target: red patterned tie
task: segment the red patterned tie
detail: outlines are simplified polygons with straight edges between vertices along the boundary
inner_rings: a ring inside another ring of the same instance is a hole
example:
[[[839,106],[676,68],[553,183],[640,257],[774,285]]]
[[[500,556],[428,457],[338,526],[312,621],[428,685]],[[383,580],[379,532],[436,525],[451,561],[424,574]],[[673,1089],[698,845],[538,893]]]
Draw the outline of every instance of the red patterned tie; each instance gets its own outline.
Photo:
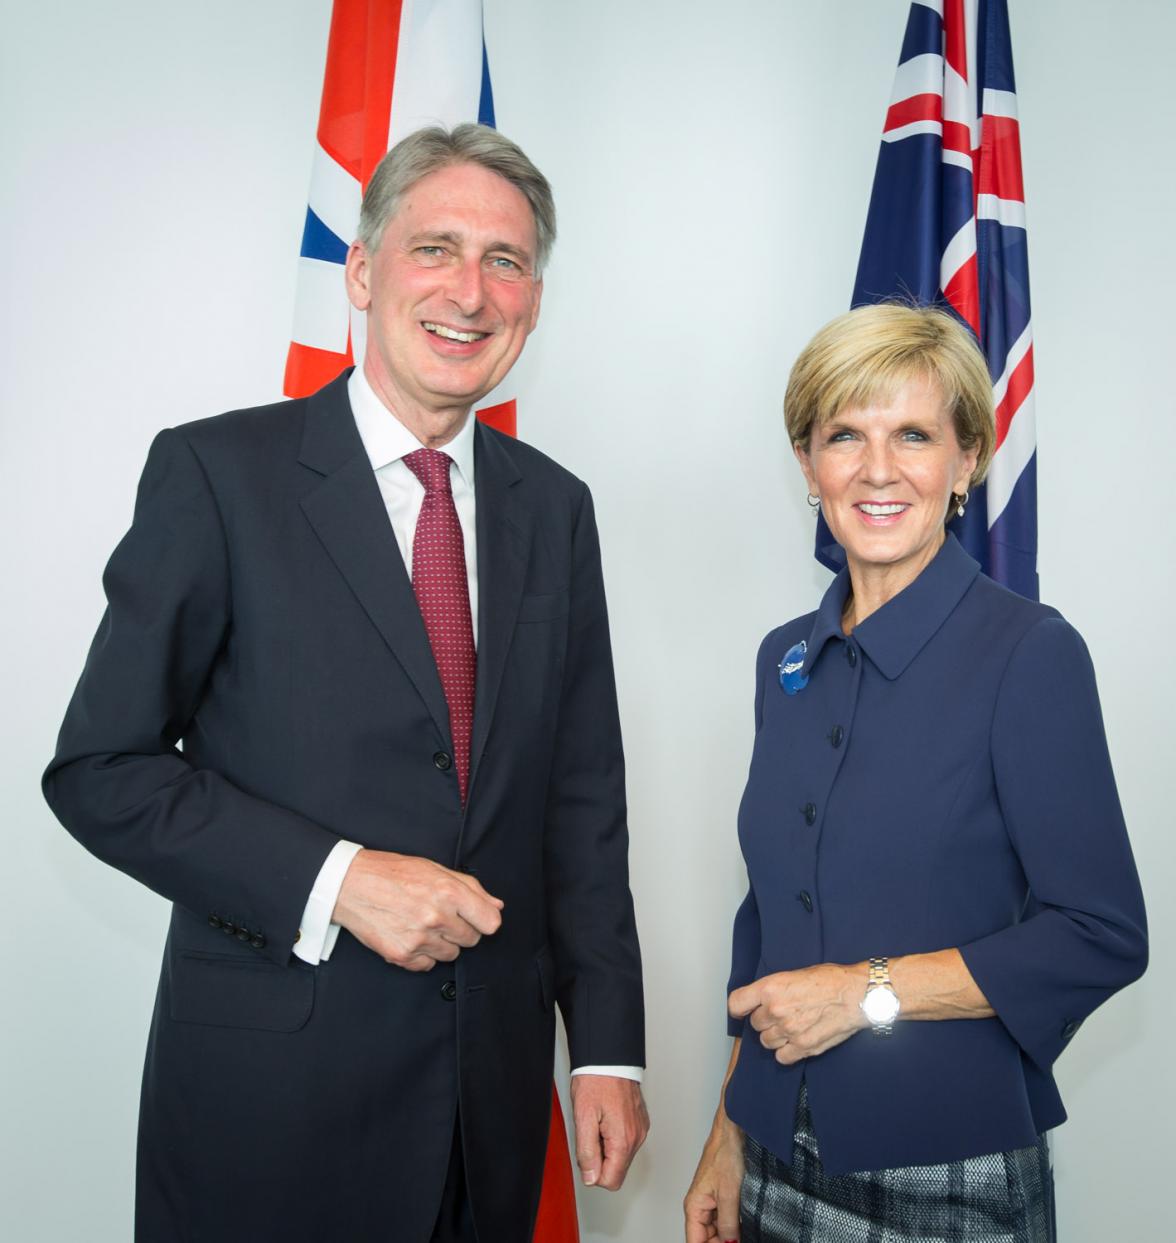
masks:
[[[425,496],[415,530],[412,563],[412,581],[449,709],[451,734],[461,799],[464,806],[468,788],[470,748],[475,690],[476,660],[463,536],[451,491],[450,456],[438,450],[423,448],[404,457],[404,463],[424,485]]]

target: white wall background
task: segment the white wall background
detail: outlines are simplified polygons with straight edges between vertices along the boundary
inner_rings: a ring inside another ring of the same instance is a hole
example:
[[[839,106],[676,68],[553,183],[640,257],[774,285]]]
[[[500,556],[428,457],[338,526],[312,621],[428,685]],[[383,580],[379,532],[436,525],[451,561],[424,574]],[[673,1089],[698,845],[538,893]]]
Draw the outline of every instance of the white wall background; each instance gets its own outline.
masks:
[[[546,170],[558,193],[562,237],[548,278],[543,323],[520,365],[521,433],[593,483],[602,530],[631,779],[632,873],[647,966],[652,1134],[623,1194],[583,1196],[584,1243],[672,1239],[726,1058],[723,1004],[729,922],[743,885],[732,820],[749,758],[753,652],[767,628],[813,606],[827,578],[810,556],[811,524],[778,413],[789,362],[814,328],[847,305],[907,0],[642,0],[485,0],[499,123]],[[4,939],[9,980],[0,1028],[0,1236],[35,1243],[129,1239],[138,1077],[166,916],[163,902],[83,854],[41,804],[37,782],[101,607],[99,569],[125,527],[146,448],[156,429],[279,394],[330,8],[329,0],[116,0],[3,4],[0,55],[3,401],[0,512],[3,575]],[[1108,732],[1152,916],[1154,970],[1090,1021],[1057,1069],[1072,1119],[1056,1136],[1061,1229],[1066,1243],[1161,1237],[1171,1149],[1172,761],[1172,476],[1176,439],[1171,361],[1173,105],[1168,75],[1176,12],[1165,0],[1012,0],[1036,305],[1042,593],[1084,631],[1099,668]]]

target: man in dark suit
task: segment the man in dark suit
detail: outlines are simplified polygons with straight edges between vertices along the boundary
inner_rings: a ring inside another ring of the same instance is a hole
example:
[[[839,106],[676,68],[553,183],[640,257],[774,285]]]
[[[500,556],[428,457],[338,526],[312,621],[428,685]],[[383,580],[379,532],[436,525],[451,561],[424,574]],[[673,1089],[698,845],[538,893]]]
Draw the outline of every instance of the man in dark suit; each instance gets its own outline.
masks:
[[[617,1188],[648,1127],[638,1082],[643,1055],[640,962],[627,875],[623,764],[596,528],[586,486],[540,453],[475,423],[469,412],[509,371],[536,322],[555,218],[548,183],[513,143],[481,126],[421,131],[397,145],[372,179],[346,269],[348,297],[368,318],[366,362],[309,398],[220,416],[160,433],[147,459],[132,525],[106,569],[107,606],[44,784],[57,816],[85,846],[174,903],[141,1092],[136,1231],[140,1243],[242,1239],[352,1243],[525,1243],[536,1211],[549,1118],[555,1002],[568,1032],[578,1156],[585,1182]]]

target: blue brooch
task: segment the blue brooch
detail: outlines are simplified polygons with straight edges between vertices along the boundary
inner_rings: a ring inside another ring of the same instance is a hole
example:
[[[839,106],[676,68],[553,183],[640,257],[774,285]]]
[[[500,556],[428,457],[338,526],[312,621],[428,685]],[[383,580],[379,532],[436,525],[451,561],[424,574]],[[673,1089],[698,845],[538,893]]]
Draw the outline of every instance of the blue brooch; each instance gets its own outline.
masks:
[[[794,695],[807,686],[809,678],[802,674],[808,644],[802,640],[787,651],[779,665],[779,675],[780,685],[786,694]]]

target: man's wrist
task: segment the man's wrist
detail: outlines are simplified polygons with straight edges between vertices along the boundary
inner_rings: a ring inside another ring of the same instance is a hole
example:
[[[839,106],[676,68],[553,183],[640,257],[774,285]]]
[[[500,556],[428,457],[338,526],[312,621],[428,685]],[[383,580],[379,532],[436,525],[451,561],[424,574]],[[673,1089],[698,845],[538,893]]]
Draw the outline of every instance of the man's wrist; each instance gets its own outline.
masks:
[[[322,865],[314,883],[300,922],[298,938],[293,948],[294,955],[313,965],[330,958],[338,935],[339,925],[333,922],[332,918],[344,878],[354,858],[364,847],[350,841],[340,840],[335,844]]]
[[[572,1078],[583,1075],[595,1075],[626,1079],[639,1083],[643,1081],[644,1068],[636,1066],[618,1065],[586,1065],[571,1069],[570,1074]]]

